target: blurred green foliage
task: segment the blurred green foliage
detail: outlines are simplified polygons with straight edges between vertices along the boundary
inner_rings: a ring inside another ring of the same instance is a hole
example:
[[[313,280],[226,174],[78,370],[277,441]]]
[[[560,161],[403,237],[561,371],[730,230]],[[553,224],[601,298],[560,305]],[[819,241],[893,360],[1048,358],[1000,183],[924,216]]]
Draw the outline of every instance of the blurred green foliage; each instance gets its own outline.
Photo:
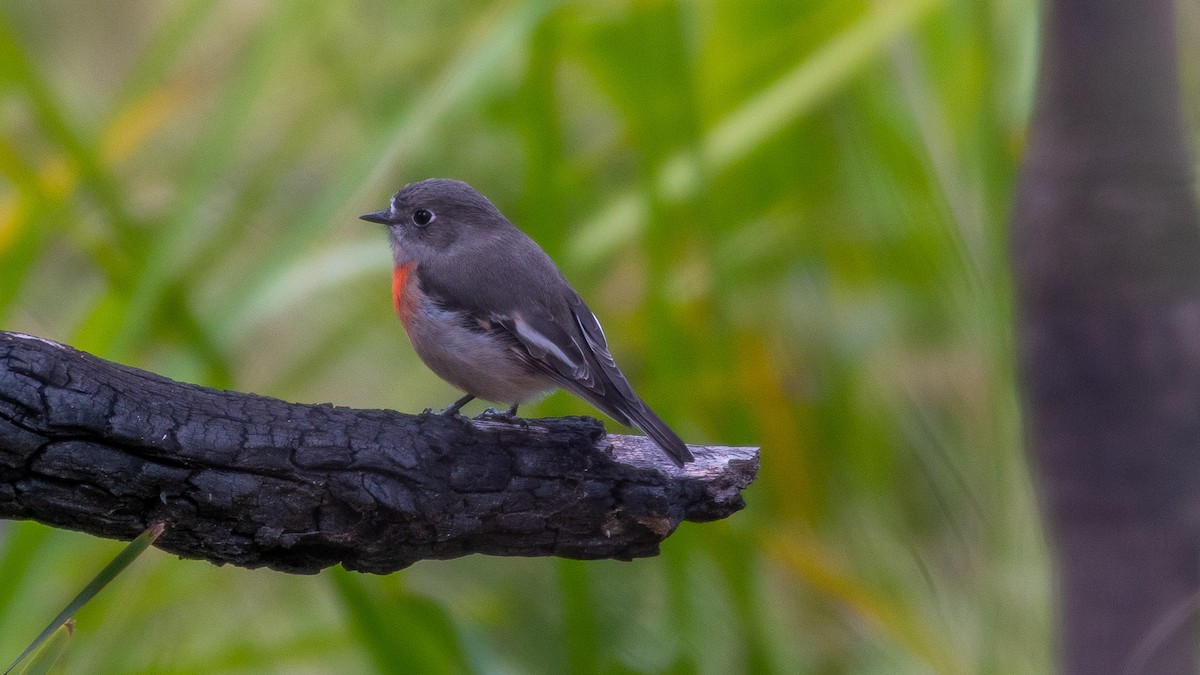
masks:
[[[1049,579],[1042,538],[1021,449],[1012,376],[1004,223],[1032,87],[1037,14],[1032,0],[862,0],[510,2],[74,2],[15,0],[0,7],[0,327],[41,335],[173,378],[300,401],[417,411],[457,396],[418,362],[390,311],[386,237],[354,216],[378,208],[405,182],[433,176],[457,177],[476,185],[550,253],[603,320],[618,360],[644,397],[690,442],[762,446],[762,472],[743,512],[724,522],[682,525],[657,558],[629,563],[479,557],[421,564],[385,578],[329,570],[312,578],[226,568],[150,552],[80,613],[66,661],[74,672],[523,672],[1036,673],[1050,670]],[[0,655],[15,654],[121,545],[23,522],[0,525]],[[591,414],[587,405],[560,393],[524,411],[533,415]]]

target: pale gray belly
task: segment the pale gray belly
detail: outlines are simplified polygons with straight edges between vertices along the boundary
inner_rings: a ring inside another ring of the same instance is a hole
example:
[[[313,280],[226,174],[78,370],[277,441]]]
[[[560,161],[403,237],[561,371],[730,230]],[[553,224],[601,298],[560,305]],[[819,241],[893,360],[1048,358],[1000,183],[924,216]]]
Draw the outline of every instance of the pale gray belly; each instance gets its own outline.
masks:
[[[557,387],[551,381],[530,369],[518,360],[508,344],[501,339],[486,333],[467,330],[461,326],[459,317],[455,313],[422,307],[426,320],[410,323],[408,333],[415,350],[425,364],[437,375],[455,387],[481,399],[511,404],[525,402],[543,395]]]

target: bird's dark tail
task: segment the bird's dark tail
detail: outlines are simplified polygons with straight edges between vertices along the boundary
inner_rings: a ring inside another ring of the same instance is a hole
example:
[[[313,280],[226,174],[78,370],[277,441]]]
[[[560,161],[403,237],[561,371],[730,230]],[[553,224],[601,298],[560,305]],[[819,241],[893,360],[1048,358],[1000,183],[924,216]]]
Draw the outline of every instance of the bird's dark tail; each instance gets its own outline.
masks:
[[[603,331],[594,315],[576,294],[568,299],[584,341],[575,344],[585,347],[580,350],[587,367],[580,369],[587,378],[585,382],[578,373],[570,377],[552,368],[542,367],[558,382],[623,424],[632,424],[648,435],[670,458],[675,465],[682,468],[686,462],[694,461],[694,457],[680,437],[636,395],[628,381],[617,366],[607,346]]]
[[[670,458],[676,466],[682,468],[686,462],[694,461],[694,457],[686,444],[661,418],[642,401],[637,401],[623,411],[633,424],[651,438]]]
[[[624,395],[610,390],[611,394],[607,397],[598,395],[592,390],[572,385],[569,390],[591,403],[620,423],[638,428],[656,443],[668,456],[676,466],[683,468],[685,464],[695,459],[685,442],[643,401],[630,391]]]

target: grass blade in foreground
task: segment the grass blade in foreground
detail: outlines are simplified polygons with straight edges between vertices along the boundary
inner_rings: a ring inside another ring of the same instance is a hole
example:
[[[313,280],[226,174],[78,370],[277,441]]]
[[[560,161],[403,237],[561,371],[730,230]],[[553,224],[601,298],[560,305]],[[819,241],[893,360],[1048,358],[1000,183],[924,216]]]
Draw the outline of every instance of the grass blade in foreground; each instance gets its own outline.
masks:
[[[42,632],[17,658],[4,672],[5,675],[11,673],[32,652],[52,635],[84,605],[94,597],[155,541],[164,532],[165,524],[155,523],[126,546],[53,620]]]
[[[24,668],[19,671],[18,675],[44,675],[50,672],[66,652],[68,643],[74,631],[74,619],[67,619],[62,625],[58,626],[49,639],[43,644],[41,649],[35,651]]]

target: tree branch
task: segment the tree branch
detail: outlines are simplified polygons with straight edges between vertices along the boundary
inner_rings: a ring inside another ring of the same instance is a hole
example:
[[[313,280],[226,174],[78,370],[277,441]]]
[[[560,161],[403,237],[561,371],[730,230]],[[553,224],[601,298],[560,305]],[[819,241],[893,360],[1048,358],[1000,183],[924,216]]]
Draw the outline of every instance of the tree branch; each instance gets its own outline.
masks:
[[[336,563],[353,570],[385,574],[424,559],[445,559],[471,554],[633,559],[657,554],[659,544],[684,520],[705,521],[726,517],[745,506],[739,493],[757,476],[757,448],[692,447],[698,461],[678,470],[649,440],[639,436],[607,436],[599,420],[581,417],[501,422],[289,403],[276,399],[185,384],[97,358],[49,340],[0,331],[0,517],[27,519],[107,537],[130,539],[156,521],[168,526],[156,546],[184,557],[309,574]]]

